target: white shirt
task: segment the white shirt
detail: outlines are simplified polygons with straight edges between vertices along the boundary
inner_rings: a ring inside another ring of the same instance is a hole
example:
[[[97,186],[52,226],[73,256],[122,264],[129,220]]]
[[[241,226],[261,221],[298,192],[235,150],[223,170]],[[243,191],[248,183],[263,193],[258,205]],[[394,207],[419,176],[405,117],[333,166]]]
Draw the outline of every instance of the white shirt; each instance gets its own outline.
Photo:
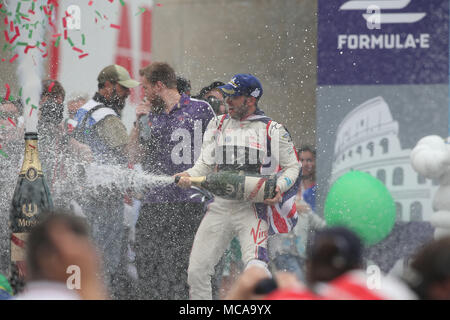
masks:
[[[65,283],[53,281],[43,281],[33,281],[28,283],[25,288],[23,292],[13,297],[14,300],[82,300],[78,293],[74,290],[68,289]]]

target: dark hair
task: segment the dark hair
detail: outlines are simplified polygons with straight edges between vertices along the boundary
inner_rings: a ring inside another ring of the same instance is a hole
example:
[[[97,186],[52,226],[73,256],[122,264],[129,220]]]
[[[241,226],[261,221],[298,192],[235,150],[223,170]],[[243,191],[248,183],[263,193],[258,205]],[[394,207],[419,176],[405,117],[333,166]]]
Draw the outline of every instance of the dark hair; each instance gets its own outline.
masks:
[[[42,253],[47,252],[52,252],[56,250],[51,238],[50,237],[50,230],[57,224],[63,224],[76,235],[88,237],[89,233],[87,225],[83,219],[63,210],[59,210],[57,211],[47,211],[42,213],[44,217],[37,225],[33,227],[27,240],[26,251],[27,269],[31,277],[35,279],[42,276],[42,271],[40,265],[40,261],[42,258]]]
[[[190,80],[186,79],[182,77],[177,77],[177,89],[180,94],[186,93],[186,94],[190,93],[191,89],[191,85]]]
[[[411,287],[421,299],[435,299],[430,293],[431,286],[438,284],[450,279],[450,237],[446,237],[438,240],[435,240],[427,244],[418,251],[411,262],[411,269],[405,279]]]
[[[302,145],[301,147],[297,149],[297,153],[300,154],[302,152],[311,152],[314,156],[315,159],[316,157],[316,149],[310,145]]]
[[[198,99],[204,99],[204,97],[208,92],[221,86],[225,85],[226,84],[220,81],[214,81],[214,82],[207,86],[201,89],[199,93],[196,97]]]
[[[65,96],[65,91],[63,87],[59,81],[51,79],[43,80],[42,84],[41,99],[44,97],[48,97],[51,99],[57,99],[59,96],[64,102]]]
[[[307,249],[307,253],[311,266],[309,270],[314,282],[319,281],[330,281],[348,271],[362,267],[363,261],[363,245],[361,239],[352,231],[345,227],[329,227],[317,232]]]
[[[168,63],[162,62],[154,62],[149,65],[139,70],[139,75],[145,77],[149,83],[154,84],[159,81],[160,81],[168,88],[172,89],[177,88],[177,82],[176,75],[174,70]]]

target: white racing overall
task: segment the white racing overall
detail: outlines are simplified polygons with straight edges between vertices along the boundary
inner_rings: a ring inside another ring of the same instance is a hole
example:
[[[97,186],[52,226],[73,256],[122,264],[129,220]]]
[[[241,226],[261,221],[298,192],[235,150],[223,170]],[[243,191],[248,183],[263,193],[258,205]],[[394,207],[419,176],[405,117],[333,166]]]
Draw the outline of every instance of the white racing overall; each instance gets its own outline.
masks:
[[[257,173],[262,171],[262,165],[268,163],[268,151],[267,146],[270,142],[271,163],[266,169],[272,168],[274,173],[281,166],[281,173],[276,181],[282,194],[292,187],[299,175],[301,165],[298,160],[292,141],[287,131],[279,124],[264,116],[258,116],[254,114],[243,120],[235,120],[226,115],[211,120],[205,133],[201,153],[194,166],[186,171],[192,177],[204,176],[216,170],[231,170]],[[248,201],[236,200],[229,200],[216,196],[210,204],[196,234],[190,257],[188,272],[188,281],[191,299],[212,299],[211,277],[214,273],[214,268],[234,236],[238,237],[241,246],[243,263],[247,266],[255,264],[263,267],[268,271],[267,239],[269,235],[269,226],[268,221],[259,215],[254,204]]]

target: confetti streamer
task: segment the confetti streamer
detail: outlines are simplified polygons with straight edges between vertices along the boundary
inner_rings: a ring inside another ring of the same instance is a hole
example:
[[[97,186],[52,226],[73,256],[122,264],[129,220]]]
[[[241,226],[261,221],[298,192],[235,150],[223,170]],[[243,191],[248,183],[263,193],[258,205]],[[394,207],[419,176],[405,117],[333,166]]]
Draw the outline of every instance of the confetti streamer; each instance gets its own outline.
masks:
[[[29,49],[32,49],[37,47],[35,46],[27,45],[24,51],[25,54],[27,54]]]
[[[17,54],[15,54],[10,60],[9,62],[12,63],[17,59],[19,55]]]
[[[5,100],[9,100],[11,89],[10,91],[10,87],[8,83],[6,83],[5,85],[7,92],[6,90],[6,94],[4,98]]]
[[[3,157],[8,158],[8,156],[0,147],[0,153]]]
[[[135,14],[135,16],[139,15],[145,12],[147,10],[144,8],[139,8],[139,12]]]
[[[16,127],[16,125],[12,119],[8,117],[8,121],[15,127]]]
[[[55,84],[53,81],[49,86],[48,89],[49,92],[51,92]]]

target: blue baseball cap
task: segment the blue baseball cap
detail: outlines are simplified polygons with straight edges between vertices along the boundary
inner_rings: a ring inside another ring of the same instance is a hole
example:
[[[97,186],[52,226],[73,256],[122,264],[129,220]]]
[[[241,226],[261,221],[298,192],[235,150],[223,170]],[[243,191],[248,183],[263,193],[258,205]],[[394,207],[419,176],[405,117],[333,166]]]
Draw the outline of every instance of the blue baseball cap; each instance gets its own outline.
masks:
[[[240,96],[244,95],[247,96],[252,96],[258,99],[262,96],[263,92],[262,86],[259,80],[254,76],[250,74],[236,74],[228,83],[222,86],[218,87],[224,94],[226,96]]]

